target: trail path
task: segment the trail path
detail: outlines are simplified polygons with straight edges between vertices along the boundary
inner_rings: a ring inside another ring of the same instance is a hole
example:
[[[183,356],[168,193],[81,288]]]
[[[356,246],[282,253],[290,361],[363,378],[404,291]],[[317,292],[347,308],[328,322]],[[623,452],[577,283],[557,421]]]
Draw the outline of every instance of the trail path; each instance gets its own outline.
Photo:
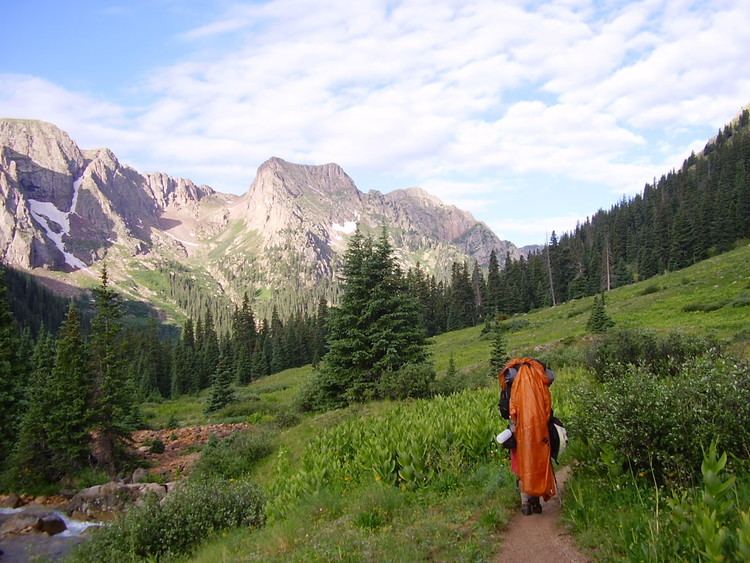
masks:
[[[519,512],[511,521],[504,535],[504,542],[499,553],[494,561],[498,563],[522,563],[526,562],[541,563],[552,563],[569,562],[582,563],[590,561],[575,546],[569,534],[565,531],[560,522],[561,511],[560,494],[546,503],[542,502],[543,508],[542,514],[534,514],[526,517]],[[557,474],[558,486],[561,494],[565,483],[570,474],[570,468],[565,466]]]

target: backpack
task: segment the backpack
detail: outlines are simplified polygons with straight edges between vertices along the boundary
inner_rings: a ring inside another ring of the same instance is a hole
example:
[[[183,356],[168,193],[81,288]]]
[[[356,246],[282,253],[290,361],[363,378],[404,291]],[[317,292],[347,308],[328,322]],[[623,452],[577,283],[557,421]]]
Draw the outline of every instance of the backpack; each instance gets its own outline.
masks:
[[[564,452],[568,441],[567,432],[562,422],[552,414],[548,423],[548,427],[550,439],[551,457],[553,459],[559,464],[558,457]]]
[[[554,373],[541,361],[526,358],[522,360],[513,358],[498,374],[498,378],[500,385],[500,393],[498,407],[501,417],[507,420],[510,416],[510,400],[513,382],[518,372],[518,367],[521,363],[530,362],[536,362],[545,372],[551,384],[555,377]],[[548,427],[551,454],[551,458],[559,463],[558,458],[566,448],[568,440],[567,432],[562,422],[551,412]],[[508,449],[514,449],[516,438],[512,437],[501,445]]]

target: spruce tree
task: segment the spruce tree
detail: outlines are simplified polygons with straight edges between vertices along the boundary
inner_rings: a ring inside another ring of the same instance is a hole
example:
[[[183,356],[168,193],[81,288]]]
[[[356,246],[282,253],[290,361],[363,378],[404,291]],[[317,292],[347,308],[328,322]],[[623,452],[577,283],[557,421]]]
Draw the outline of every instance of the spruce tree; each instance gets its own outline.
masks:
[[[200,372],[199,389],[207,388],[211,383],[211,378],[217,367],[220,353],[219,348],[218,337],[214,325],[213,316],[210,309],[207,309],[204,318],[202,334],[202,341],[199,356],[200,365],[201,367]]]
[[[8,462],[10,482],[13,488],[20,490],[54,481],[60,476],[59,470],[54,467],[53,456],[49,443],[47,431],[49,427],[48,416],[56,407],[55,389],[52,384],[52,372],[55,362],[55,341],[42,327],[32,355],[32,372],[28,395],[29,399],[27,409],[23,416],[17,441]]]
[[[396,263],[385,228],[376,244],[357,229],[350,239],[344,262],[342,289],[343,293],[339,307],[332,309],[329,319],[329,350],[324,359],[324,364],[314,380],[316,406],[326,408],[376,397],[378,384],[384,372],[395,372],[408,363],[420,363],[426,360],[424,332],[420,322],[417,301],[408,294],[406,282]]]
[[[114,473],[124,453],[124,445],[128,438],[131,429],[130,424],[134,417],[133,386],[128,376],[123,355],[123,346],[121,340],[121,308],[119,296],[109,287],[106,264],[102,271],[101,284],[93,290],[96,312],[91,324],[91,335],[89,341],[89,370],[93,383],[91,422],[94,436],[93,455],[97,460],[110,474]]]
[[[209,396],[205,411],[207,414],[217,411],[234,400],[234,393],[231,386],[233,378],[233,372],[231,359],[226,346],[223,346],[219,356],[219,360],[212,378],[212,382]]]
[[[66,319],[60,329],[56,345],[55,360],[49,381],[53,402],[44,418],[47,437],[47,446],[52,454],[52,465],[59,476],[83,467],[87,460],[89,451],[89,429],[91,425],[91,414],[89,408],[89,400],[92,395],[86,353],[81,335],[80,323],[76,307],[71,303]]]
[[[0,268],[0,469],[11,452],[16,440],[21,417],[24,409],[24,399],[27,375],[20,370],[16,370],[16,351],[19,343],[18,332],[7,301],[4,269]]]
[[[493,249],[490,254],[487,279],[487,313],[494,318],[499,310],[500,300],[500,293],[501,289],[500,282],[500,273],[499,266],[495,249]]]
[[[587,328],[590,332],[597,333],[604,333],[615,324],[613,321],[606,313],[604,295],[602,294],[594,297],[593,305],[591,315],[587,323]]]
[[[498,327],[496,327],[494,333],[490,358],[490,376],[496,377],[499,372],[505,365],[508,362],[509,358],[506,339],[503,331]]]
[[[455,363],[454,354],[451,352],[445,378],[450,381],[454,381],[457,376],[457,369]]]

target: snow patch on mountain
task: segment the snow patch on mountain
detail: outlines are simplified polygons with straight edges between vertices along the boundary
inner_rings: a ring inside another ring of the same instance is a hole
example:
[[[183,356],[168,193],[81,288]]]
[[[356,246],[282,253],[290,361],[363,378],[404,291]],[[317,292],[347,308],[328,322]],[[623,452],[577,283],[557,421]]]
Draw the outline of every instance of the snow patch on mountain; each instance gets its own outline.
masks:
[[[63,240],[63,236],[70,236],[70,215],[74,212],[77,202],[79,190],[83,180],[83,176],[74,181],[73,188],[73,196],[70,209],[66,212],[59,210],[52,202],[44,202],[32,199],[28,200],[31,214],[34,218],[44,229],[48,238],[53,242],[63,255],[65,262],[73,268],[80,269],[88,268],[86,264],[74,255],[66,251]],[[60,229],[54,229],[50,223],[56,224]]]

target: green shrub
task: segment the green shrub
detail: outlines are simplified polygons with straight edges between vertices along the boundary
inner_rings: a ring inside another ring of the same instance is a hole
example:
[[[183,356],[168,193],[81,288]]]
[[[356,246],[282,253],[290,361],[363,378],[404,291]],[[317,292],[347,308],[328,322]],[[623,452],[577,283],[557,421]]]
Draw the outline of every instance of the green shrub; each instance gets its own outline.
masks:
[[[271,453],[273,449],[270,435],[263,431],[248,431],[234,434],[223,440],[219,441],[212,436],[202,451],[201,456],[192,470],[191,479],[220,478],[231,479],[244,477],[249,474],[257,462]]]
[[[644,330],[632,330],[616,330],[599,337],[585,353],[585,363],[600,380],[618,376],[626,366],[638,366],[643,370],[656,375],[675,375],[686,361],[711,351],[718,352],[719,346],[715,339],[708,337],[691,336],[673,332],[663,336]]]
[[[643,296],[644,296],[656,293],[660,291],[661,289],[658,285],[654,284],[645,287],[638,293]]]
[[[258,399],[253,399],[246,401],[231,403],[216,411],[213,415],[216,418],[224,419],[235,418],[239,419],[247,417],[256,413],[264,414],[275,410],[274,405],[271,405],[266,402],[262,402]]]
[[[275,422],[276,426],[283,429],[293,427],[297,425],[301,422],[300,416],[296,413],[292,411],[281,411],[276,415]]]
[[[735,299],[731,301],[730,305],[733,307],[742,307],[750,305],[750,294],[744,293],[738,295]]]
[[[674,377],[660,377],[632,365],[621,369],[618,374],[602,383],[581,386],[572,394],[576,404],[570,426],[571,434],[583,440],[589,448],[582,461],[603,468],[613,464],[614,455],[618,465],[651,474],[659,483],[687,483],[700,477],[700,468],[703,457],[702,445],[716,439],[729,454],[738,460],[747,459],[750,452],[750,382],[747,366],[726,358],[707,355],[685,363]]]
[[[429,397],[432,393],[432,386],[436,376],[434,369],[431,364],[423,363],[419,364],[407,364],[398,370],[384,373],[378,386],[378,390],[382,397],[397,400],[411,398],[422,398]]]
[[[500,330],[507,332],[516,332],[524,329],[529,327],[530,323],[527,319],[521,318],[512,318],[502,322],[497,325]]]
[[[579,366],[584,364],[584,353],[582,348],[576,343],[574,338],[568,337],[551,347],[545,349],[540,352],[534,351],[524,355],[536,358],[552,369],[557,370],[564,367]]]
[[[260,527],[264,522],[264,498],[258,486],[246,481],[232,483],[221,480],[207,480],[186,484],[168,495],[162,504],[155,495],[148,497],[143,505],[131,509],[121,518],[111,525],[100,528],[93,533],[91,540],[78,546],[71,555],[71,561],[109,563],[123,561],[166,558],[189,554],[197,545],[217,532],[234,527]]]
[[[155,454],[159,454],[164,453],[165,449],[165,445],[164,445],[163,441],[157,438],[151,441],[149,447],[149,452]]]
[[[687,304],[681,308],[683,312],[711,312],[722,308],[729,303],[729,300],[718,300],[720,301],[706,302],[695,302]]]

